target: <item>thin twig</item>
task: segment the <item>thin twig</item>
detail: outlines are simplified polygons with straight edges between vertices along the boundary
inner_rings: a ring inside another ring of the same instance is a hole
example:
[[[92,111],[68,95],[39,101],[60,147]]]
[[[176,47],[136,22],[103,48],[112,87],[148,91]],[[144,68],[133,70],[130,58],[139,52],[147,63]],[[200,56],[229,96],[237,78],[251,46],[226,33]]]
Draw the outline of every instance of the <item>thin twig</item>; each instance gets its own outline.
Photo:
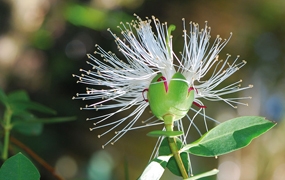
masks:
[[[43,159],[32,150],[24,144],[15,138],[10,136],[10,141],[22,149],[28,154],[36,161],[40,164],[46,169],[58,180],[64,180],[64,178],[57,174],[54,168],[50,165]]]

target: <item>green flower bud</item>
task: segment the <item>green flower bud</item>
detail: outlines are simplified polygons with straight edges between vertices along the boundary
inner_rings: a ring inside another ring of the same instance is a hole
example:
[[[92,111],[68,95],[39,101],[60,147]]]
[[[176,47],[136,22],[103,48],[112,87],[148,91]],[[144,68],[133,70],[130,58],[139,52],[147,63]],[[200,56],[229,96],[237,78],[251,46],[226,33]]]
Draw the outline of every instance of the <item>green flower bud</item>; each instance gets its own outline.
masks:
[[[188,112],[193,102],[194,98],[194,92],[193,88],[189,88],[185,77],[180,73],[175,73],[170,81],[168,86],[166,79],[161,75],[163,74],[158,74],[152,81],[149,87],[147,95],[149,104],[153,114],[159,119],[163,120],[165,115],[172,115],[174,118],[174,120],[178,120],[184,117]]]

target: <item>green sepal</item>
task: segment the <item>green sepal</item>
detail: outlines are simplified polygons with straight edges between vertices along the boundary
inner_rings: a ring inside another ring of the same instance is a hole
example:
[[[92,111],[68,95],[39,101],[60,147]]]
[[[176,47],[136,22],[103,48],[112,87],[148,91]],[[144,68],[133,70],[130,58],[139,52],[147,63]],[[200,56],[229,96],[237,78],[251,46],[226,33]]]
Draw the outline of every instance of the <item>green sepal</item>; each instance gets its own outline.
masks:
[[[146,134],[148,135],[146,136],[157,137],[163,136],[168,137],[174,137],[183,135],[183,132],[181,131],[166,131],[154,130],[156,131],[152,131]]]
[[[172,156],[169,160],[166,167],[174,174],[178,176],[182,176],[182,175],[176,161],[174,157]],[[164,138],[161,143],[160,147],[159,148],[159,156],[168,155],[172,154],[170,147],[169,148],[168,138]],[[180,153],[181,158],[185,168],[188,174],[189,170],[189,165],[190,160],[188,154],[185,152],[181,152],[183,153]],[[179,138],[175,138],[176,143],[179,150],[182,146],[182,142]]]
[[[192,154],[199,156],[212,157],[222,155],[237,150],[246,146],[255,138],[261,135],[269,130],[277,124],[267,120],[263,117],[253,116],[245,116],[232,119],[220,124],[202,136],[201,138],[194,142],[183,147],[180,151],[186,151]]]

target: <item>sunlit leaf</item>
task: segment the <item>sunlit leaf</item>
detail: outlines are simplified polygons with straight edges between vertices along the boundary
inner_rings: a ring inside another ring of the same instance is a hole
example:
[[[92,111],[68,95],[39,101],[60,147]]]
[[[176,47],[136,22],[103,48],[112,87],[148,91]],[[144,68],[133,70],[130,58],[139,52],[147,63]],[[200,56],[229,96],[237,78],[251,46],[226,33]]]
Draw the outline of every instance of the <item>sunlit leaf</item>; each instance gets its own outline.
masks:
[[[83,5],[79,4],[76,4],[68,3],[64,11],[64,16],[68,22],[69,22],[77,26],[82,26],[97,30],[104,30],[108,28],[112,28],[115,32],[116,30],[115,26],[116,27],[118,23],[122,21],[126,21],[128,22],[132,20],[132,16],[122,11],[106,11],[102,9]]]
[[[158,156],[158,157],[152,160],[147,166],[140,177],[137,179],[142,180],[159,180],[163,173],[167,164],[167,163],[171,156]]]
[[[37,169],[30,160],[21,153],[19,153],[15,155],[6,160],[3,164],[0,170],[0,179],[3,180],[38,180],[40,179],[40,175]]]
[[[217,169],[213,169],[213,170],[206,172],[193,176],[192,176],[189,178],[183,180],[195,180],[206,177],[215,175],[220,171]]]
[[[259,136],[267,131],[276,125],[276,123],[269,121],[262,117],[254,116],[245,116],[229,120],[225,122],[220,124],[211,130],[196,141],[183,147],[181,151],[187,151],[192,154],[200,156],[205,156],[209,157],[222,155],[239,149],[246,146],[255,138]]]
[[[107,11],[104,11],[101,9],[92,8],[87,6],[76,4],[68,4],[65,10],[65,18],[70,22],[75,25],[79,26],[83,26],[98,30],[102,29],[106,29],[107,27],[106,28]]]
[[[149,136],[154,137],[166,136],[164,137],[174,137],[178,136],[183,135],[183,132],[181,131],[166,131],[154,130],[156,131],[152,131],[146,134]]]

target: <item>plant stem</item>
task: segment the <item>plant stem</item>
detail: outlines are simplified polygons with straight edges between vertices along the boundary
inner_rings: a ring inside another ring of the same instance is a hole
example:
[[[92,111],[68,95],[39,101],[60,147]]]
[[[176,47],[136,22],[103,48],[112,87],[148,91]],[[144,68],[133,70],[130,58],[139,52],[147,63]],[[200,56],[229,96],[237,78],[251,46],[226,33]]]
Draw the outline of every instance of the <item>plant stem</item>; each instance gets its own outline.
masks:
[[[11,107],[7,107],[4,113],[4,120],[3,124],[4,132],[4,141],[2,155],[2,159],[5,161],[8,157],[9,138],[10,137],[11,123],[10,125],[11,121],[12,111],[10,108]]]
[[[178,147],[177,146],[176,141],[174,137],[168,137],[168,140],[171,151],[175,159],[179,169],[183,178],[184,179],[188,178],[188,175],[181,158]],[[173,131],[173,121],[174,123],[173,117],[174,119],[173,115],[165,115],[164,117],[164,121],[166,129],[166,131]]]

